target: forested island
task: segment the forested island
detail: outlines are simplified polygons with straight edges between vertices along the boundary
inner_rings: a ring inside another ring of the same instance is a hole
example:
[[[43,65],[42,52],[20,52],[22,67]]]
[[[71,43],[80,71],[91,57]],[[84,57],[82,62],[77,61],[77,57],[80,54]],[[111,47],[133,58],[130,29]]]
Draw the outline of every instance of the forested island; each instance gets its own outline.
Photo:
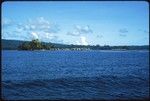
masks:
[[[41,50],[42,49],[49,50],[55,47],[54,46],[53,44],[47,44],[47,45],[43,43],[42,43],[37,39],[35,39],[30,42],[24,42],[20,45],[18,47],[19,50]]]
[[[51,43],[41,42],[37,39],[35,39],[31,41],[26,41],[12,40],[8,40],[2,39],[2,49],[5,50],[149,50],[149,45],[135,46],[136,45],[132,46],[112,46],[106,45],[102,46],[98,45],[72,45],[74,44],[69,45],[63,44]]]

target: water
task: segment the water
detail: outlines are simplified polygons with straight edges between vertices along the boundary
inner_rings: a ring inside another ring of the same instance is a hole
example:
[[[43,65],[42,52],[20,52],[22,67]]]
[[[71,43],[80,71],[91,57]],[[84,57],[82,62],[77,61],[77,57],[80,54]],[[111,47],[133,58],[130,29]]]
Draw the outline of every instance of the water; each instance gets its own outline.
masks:
[[[91,99],[89,100],[100,99],[110,100],[117,99],[149,99],[149,51],[2,51],[2,98],[9,100],[21,100],[19,99],[25,100],[32,99],[30,100],[39,99],[49,99],[53,100],[60,99]]]

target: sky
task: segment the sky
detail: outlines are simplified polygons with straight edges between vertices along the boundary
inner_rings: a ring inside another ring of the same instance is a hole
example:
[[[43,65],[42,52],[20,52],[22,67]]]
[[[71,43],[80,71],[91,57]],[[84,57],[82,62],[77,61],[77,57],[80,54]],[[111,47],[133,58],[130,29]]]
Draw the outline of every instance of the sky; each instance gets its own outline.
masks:
[[[21,40],[25,40],[29,41],[33,39],[38,39],[41,41],[47,42],[67,44],[86,45],[109,45],[113,46],[122,45],[149,45],[149,6],[148,2],[142,1],[50,1],[40,2],[34,1],[30,2],[12,1],[2,2],[2,39]]]

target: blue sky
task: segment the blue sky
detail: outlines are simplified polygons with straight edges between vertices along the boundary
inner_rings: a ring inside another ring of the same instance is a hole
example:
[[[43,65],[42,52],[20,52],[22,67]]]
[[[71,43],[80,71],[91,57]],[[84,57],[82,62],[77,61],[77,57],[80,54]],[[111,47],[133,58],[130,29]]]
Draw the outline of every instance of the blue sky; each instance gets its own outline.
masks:
[[[42,41],[49,42],[69,44],[88,45],[98,45],[96,44],[103,45],[149,45],[149,6],[147,2],[137,1],[122,1],[100,2],[92,1],[94,2],[83,1],[79,1],[75,2],[71,1],[61,1],[53,2],[55,1],[47,2],[38,2],[34,1],[30,2],[14,2],[3,2],[2,7],[2,39],[25,40],[31,40],[37,38]]]

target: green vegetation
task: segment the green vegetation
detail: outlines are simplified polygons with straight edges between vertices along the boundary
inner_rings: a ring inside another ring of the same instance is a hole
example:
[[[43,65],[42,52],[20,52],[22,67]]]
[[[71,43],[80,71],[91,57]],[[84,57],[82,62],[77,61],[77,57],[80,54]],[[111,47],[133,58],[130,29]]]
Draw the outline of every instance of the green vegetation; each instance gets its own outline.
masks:
[[[55,47],[51,44],[47,45],[41,43],[38,39],[35,39],[30,42],[25,42],[18,46],[18,49],[21,50],[42,50],[40,49],[51,50],[49,49],[53,48]]]
[[[137,46],[138,45],[134,46],[136,45],[132,46],[134,45],[130,46],[112,46],[106,45],[102,46],[98,45],[86,45],[88,46],[80,45],[76,45],[70,44],[72,45],[61,44],[53,43],[39,42],[39,40],[26,41],[14,40],[8,40],[2,39],[1,43],[2,42],[1,46],[2,44],[2,49],[5,50],[19,50],[17,49],[22,50],[42,50],[40,49],[49,50],[149,50],[149,45],[145,45]]]

